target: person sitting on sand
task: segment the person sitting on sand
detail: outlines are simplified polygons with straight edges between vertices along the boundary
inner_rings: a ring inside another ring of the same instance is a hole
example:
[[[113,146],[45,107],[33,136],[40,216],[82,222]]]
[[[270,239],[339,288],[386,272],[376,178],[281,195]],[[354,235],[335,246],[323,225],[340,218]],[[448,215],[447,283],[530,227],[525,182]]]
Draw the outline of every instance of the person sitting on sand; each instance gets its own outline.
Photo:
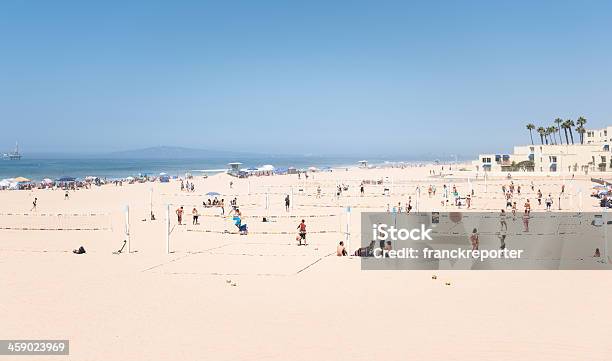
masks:
[[[593,256],[593,257],[598,258],[602,257],[601,256],[601,254],[599,248],[596,248],[595,252]]]
[[[343,241],[340,241],[338,246],[337,247],[337,256],[347,256],[348,254],[345,248],[344,243]]]
[[[374,249],[376,245],[376,243],[374,240],[370,242],[369,246],[365,247],[358,248],[354,253],[353,255],[355,256],[362,257],[371,257],[373,254]]]

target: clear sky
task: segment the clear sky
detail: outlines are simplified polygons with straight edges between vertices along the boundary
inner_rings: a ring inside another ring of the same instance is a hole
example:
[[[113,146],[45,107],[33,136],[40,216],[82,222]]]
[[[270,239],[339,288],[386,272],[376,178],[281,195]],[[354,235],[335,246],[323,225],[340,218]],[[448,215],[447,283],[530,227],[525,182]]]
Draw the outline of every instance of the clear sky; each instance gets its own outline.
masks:
[[[462,154],[509,150],[513,144],[528,142],[527,122],[549,125],[555,117],[575,119],[583,114],[592,128],[612,124],[612,1],[262,1],[52,1],[0,0],[0,150],[6,150],[18,139],[27,152],[112,151],[160,145],[286,153],[385,154],[457,153]]]

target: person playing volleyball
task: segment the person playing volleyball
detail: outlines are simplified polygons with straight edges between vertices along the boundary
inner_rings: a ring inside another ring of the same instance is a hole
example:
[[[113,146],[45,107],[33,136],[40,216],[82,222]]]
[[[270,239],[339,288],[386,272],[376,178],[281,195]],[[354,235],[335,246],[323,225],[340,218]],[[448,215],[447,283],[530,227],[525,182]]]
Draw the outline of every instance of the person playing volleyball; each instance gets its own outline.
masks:
[[[299,242],[298,246],[299,245],[302,245],[302,240],[304,241],[304,245],[307,245],[306,240],[306,228],[305,221],[303,218],[301,222],[298,226],[297,229],[299,230],[299,234],[297,238]]]

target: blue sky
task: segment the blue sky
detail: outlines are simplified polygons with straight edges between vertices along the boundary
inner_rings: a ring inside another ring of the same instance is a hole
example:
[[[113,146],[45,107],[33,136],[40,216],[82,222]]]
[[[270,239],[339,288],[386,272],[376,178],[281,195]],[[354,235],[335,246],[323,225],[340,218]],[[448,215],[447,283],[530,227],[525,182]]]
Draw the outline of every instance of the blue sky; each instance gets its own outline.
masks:
[[[30,152],[99,152],[162,145],[284,153],[342,154],[474,154],[480,152],[509,150],[513,144],[528,142],[527,122],[549,125],[554,118],[586,117],[591,128],[612,124],[612,1],[418,1],[319,1],[299,2],[265,1],[156,1],[102,2],[2,0],[0,8],[0,149],[10,148],[16,139]]]

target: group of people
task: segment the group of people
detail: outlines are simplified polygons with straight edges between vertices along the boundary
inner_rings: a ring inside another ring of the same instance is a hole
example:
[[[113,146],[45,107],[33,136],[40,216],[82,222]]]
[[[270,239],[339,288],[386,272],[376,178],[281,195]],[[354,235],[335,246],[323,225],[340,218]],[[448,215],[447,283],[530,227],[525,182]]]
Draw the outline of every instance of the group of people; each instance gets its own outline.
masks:
[[[204,208],[216,207],[220,207],[222,212],[221,214],[224,215],[225,213],[224,199],[219,200],[215,197],[213,200],[209,199],[207,201],[203,201],[202,204]],[[192,225],[199,225],[199,218],[200,214],[197,208],[193,207],[191,214],[192,214]],[[179,225],[183,224],[184,207],[181,206],[175,210],[177,217],[177,221]],[[237,199],[235,196],[230,202],[231,208],[232,206],[232,211],[239,212],[237,203],[238,203]]]
[[[190,183],[188,180],[185,183],[182,179],[181,181],[181,191],[193,192],[195,191],[195,187],[193,182]]]
[[[387,213],[410,213],[412,209],[412,199],[410,195],[407,202],[406,202],[404,207],[402,207],[401,202],[398,202],[396,206],[391,207],[390,204],[387,204]]]
[[[504,184],[501,189],[506,203],[505,207],[506,209],[511,208],[514,216],[517,210],[517,203],[514,199],[515,195],[520,197],[521,193],[521,186],[519,185],[515,187],[514,183],[512,180],[508,186]],[[536,198],[539,206],[541,206],[543,201],[547,211],[551,211],[554,203],[553,197],[550,192],[545,198],[540,188],[536,193]],[[525,213],[529,213],[531,209],[530,199],[527,199],[525,205]],[[565,191],[565,185],[561,185],[560,194],[558,198],[560,203],[561,197]],[[530,186],[532,192],[535,191],[535,186],[532,180]],[[559,203],[559,210],[561,206]]]

